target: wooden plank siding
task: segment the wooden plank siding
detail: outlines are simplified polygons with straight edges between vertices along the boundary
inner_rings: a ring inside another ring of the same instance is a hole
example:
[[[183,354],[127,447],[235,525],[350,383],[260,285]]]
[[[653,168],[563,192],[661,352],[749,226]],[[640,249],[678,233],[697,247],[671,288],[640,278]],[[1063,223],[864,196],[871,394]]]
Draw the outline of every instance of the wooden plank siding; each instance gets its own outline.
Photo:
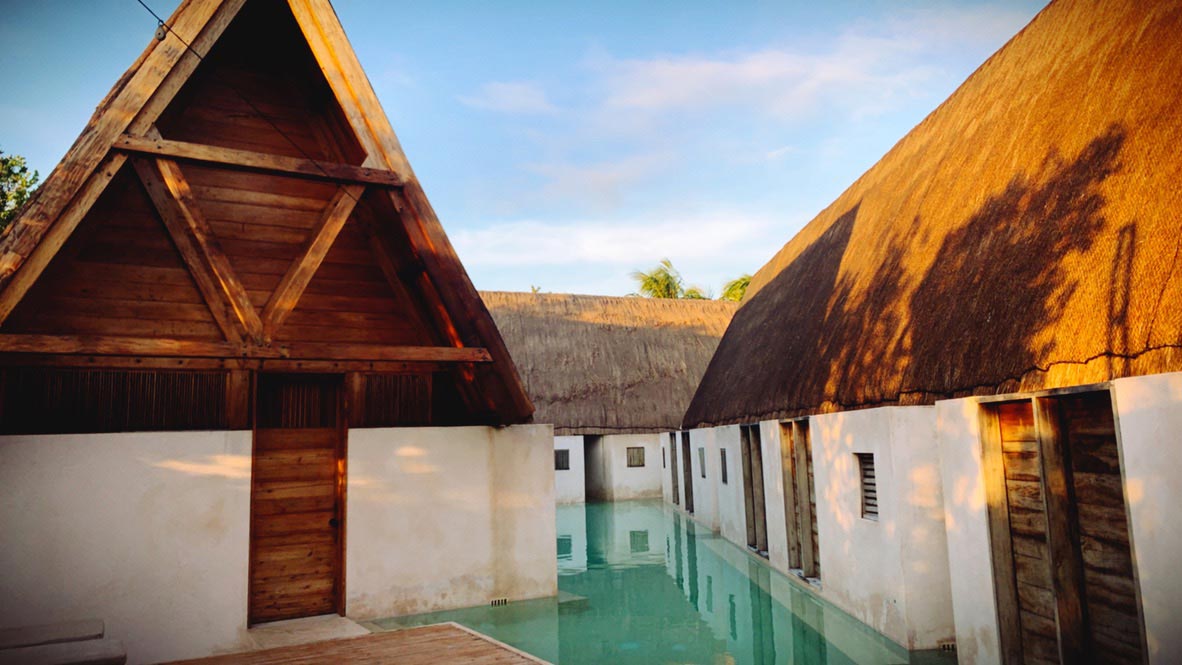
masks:
[[[46,333],[74,335],[116,335],[210,341],[222,341],[226,338],[145,191],[129,167],[123,167],[77,229],[3,325],[3,333]]]
[[[1069,662],[1140,663],[1144,662],[1144,631],[1133,568],[1111,400],[1108,392],[1100,391],[1044,397],[985,406],[982,416],[982,437],[1003,658],[1003,662],[1035,664]]]
[[[1079,550],[1082,558],[1083,600],[1088,612],[1091,644],[1098,662],[1113,663],[1141,663],[1145,652],[1143,623],[1134,572],[1116,431],[1110,397],[1105,391],[1063,396],[1056,399],[1062,412],[1063,431],[1070,454],[1070,474],[1078,524]]]
[[[1017,593],[1022,648],[1027,663],[1059,662],[1055,606],[1051,580],[1050,559],[1047,544],[1046,508],[1043,497],[1039,448],[1035,435],[1033,407],[1029,400],[999,405],[998,413],[1007,505]]]

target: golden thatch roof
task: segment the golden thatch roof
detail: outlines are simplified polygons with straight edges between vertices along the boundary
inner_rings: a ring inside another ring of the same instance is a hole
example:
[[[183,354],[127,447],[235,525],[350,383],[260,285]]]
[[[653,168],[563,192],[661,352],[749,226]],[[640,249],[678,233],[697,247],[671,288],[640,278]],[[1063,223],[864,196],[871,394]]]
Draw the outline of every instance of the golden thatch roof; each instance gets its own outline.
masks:
[[[686,426],[742,422],[880,405],[929,403],[943,397],[1023,391],[1084,384],[1123,376],[1182,370],[1182,275],[1178,274],[1182,196],[1182,109],[1182,4],[1127,0],[1061,0],[1048,7],[791,241],[757,274],[686,415]]]
[[[480,293],[504,339],[536,409],[534,422],[555,424],[556,434],[605,434],[674,431],[716,347],[737,307],[735,303],[705,300],[682,300],[554,294],[484,292]]]

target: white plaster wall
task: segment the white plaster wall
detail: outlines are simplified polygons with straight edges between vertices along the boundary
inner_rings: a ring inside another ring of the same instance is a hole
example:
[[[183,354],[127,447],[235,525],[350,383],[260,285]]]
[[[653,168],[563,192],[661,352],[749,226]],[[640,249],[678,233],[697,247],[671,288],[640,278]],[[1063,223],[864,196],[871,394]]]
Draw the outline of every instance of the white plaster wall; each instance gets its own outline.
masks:
[[[659,498],[661,494],[661,439],[666,433],[649,434],[606,435],[602,437],[601,449],[605,488],[605,500],[614,501],[648,498]],[[641,467],[627,467],[627,447],[643,447],[645,451],[645,465]]]
[[[555,509],[552,428],[548,425],[496,427],[358,429],[349,431],[347,519],[346,610],[349,617],[361,620],[486,604],[495,597],[519,600],[557,594]]]
[[[789,568],[786,514],[784,503],[784,487],[782,470],[780,425],[778,421],[762,421],[760,425],[760,434],[763,469],[766,521],[766,530],[768,542],[768,560],[776,569],[787,572]]]
[[[251,432],[176,432],[164,433],[16,436],[0,437],[0,534],[0,626],[17,626],[96,617],[104,619],[108,636],[123,641],[131,664],[203,656],[244,646],[247,606]]]
[[[936,402],[938,438],[942,481],[945,490],[945,522],[958,655],[959,662],[965,665],[1000,663],[1000,645],[997,619],[979,423],[979,403],[975,398]]]
[[[742,548],[746,548],[746,519],[744,501],[742,462],[740,450],[740,427],[735,425],[712,428],[707,431],[707,436],[712,436],[717,457],[718,451],[726,449],[728,484],[722,484],[720,479],[717,485],[717,501],[718,527],[722,536]]]
[[[718,487],[720,476],[720,463],[716,440],[713,430],[690,430],[691,454],[693,461],[693,488],[695,503],[694,519],[713,530],[719,529],[718,508]],[[699,454],[699,449],[705,449],[705,478],[702,477]],[[730,462],[728,457],[728,467]]]
[[[821,595],[909,650],[933,648],[954,634],[938,454],[935,439],[934,407],[888,407],[814,416],[809,420],[817,495],[817,517],[822,588]],[[855,453],[873,453],[875,458],[879,512],[877,521],[861,517],[861,475]]]
[[[558,504],[581,503],[585,502],[585,479],[583,441],[583,436],[554,436],[554,450],[569,450],[569,470],[555,470],[555,500]]]
[[[1116,380],[1112,383],[1125,485],[1125,500],[1129,509],[1132,546],[1143,609],[1150,663],[1161,664],[1182,662],[1182,577],[1177,569],[1182,552],[1182,533],[1176,518],[1182,494],[1182,447],[1179,443],[1179,434],[1182,430],[1182,372]]]
[[[936,414],[934,406],[891,408],[891,443],[892,469],[897,487],[885,489],[892,498],[897,515],[896,540],[903,566],[903,580],[906,599],[907,641],[903,644],[912,649],[938,648],[939,642],[953,638],[955,632],[952,611],[943,490],[935,423]]]
[[[662,496],[663,500],[667,503],[673,503],[671,477],[670,456],[673,452],[670,443],[670,433],[661,433],[660,438],[662,453],[662,465],[661,474]]]

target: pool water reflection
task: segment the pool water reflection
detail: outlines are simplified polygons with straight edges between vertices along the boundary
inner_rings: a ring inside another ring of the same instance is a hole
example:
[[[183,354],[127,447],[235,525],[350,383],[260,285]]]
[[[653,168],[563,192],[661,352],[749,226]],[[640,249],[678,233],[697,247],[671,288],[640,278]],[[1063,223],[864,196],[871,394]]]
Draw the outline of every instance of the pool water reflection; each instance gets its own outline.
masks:
[[[556,664],[611,663],[634,664],[681,663],[769,665],[773,663],[821,664],[909,663],[906,651],[831,605],[821,601],[761,561],[656,500],[562,506],[557,507],[559,597],[377,621],[378,626],[389,628],[455,621]]]

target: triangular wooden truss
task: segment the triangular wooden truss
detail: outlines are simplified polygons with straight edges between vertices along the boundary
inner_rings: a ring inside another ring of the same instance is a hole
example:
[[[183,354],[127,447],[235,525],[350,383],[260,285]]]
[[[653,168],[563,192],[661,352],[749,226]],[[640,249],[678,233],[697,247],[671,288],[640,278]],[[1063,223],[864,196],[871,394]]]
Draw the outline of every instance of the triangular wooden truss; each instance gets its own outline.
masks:
[[[85,130],[0,243],[0,352],[65,354],[176,356],[455,363],[469,391],[467,400],[479,402],[480,410],[515,422],[533,412],[501,337],[455,253],[418,182],[328,0],[288,0],[288,7],[366,159],[359,165],[301,158],[164,139],[155,125],[249,0],[186,0],[170,19],[165,39],[153,42],[103,101]],[[117,174],[130,161],[225,338],[223,343],[148,338],[7,334],[2,327]],[[299,300],[360,200],[367,194],[386,198],[384,206],[397,212],[384,222],[398,224],[413,250],[413,266],[397,266],[387,259],[379,261],[390,282],[418,290],[440,338],[438,346],[276,344],[273,339]],[[337,189],[274,292],[261,308],[252,303],[205,217],[184,173],[189,164],[335,182]]]

